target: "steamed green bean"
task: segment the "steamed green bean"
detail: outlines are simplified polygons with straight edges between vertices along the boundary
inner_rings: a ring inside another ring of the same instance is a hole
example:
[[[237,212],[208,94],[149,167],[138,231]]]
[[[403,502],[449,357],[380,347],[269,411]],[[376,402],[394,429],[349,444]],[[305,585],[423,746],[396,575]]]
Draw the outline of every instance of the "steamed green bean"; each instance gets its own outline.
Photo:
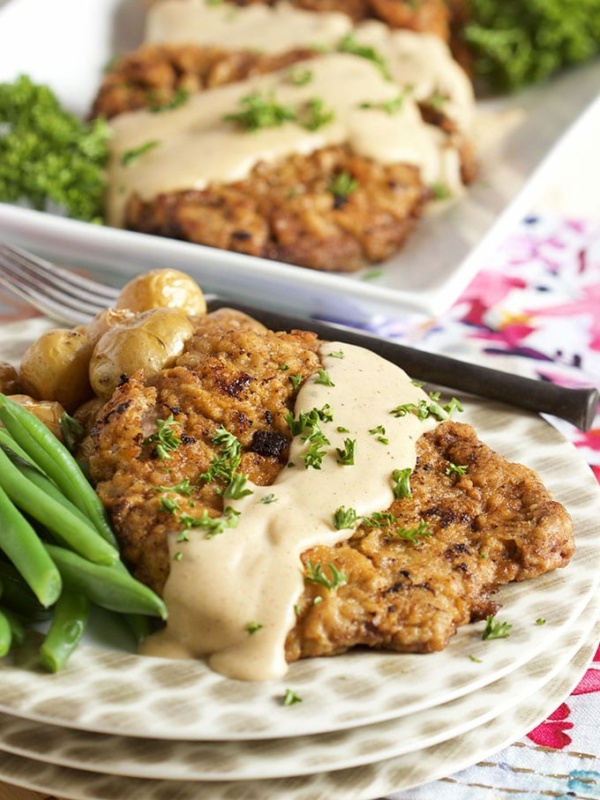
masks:
[[[0,548],[17,569],[42,605],[47,608],[57,600],[63,587],[60,573],[45,549],[36,532],[13,503],[4,489],[0,485],[0,518],[2,522],[0,529]]]
[[[97,530],[83,521],[78,515],[72,514],[68,508],[43,491],[21,473],[8,457],[2,448],[0,451],[0,484],[13,503],[47,528],[61,541],[83,556],[95,562],[108,564],[115,563],[118,558],[118,551],[98,534]]]
[[[90,603],[89,598],[65,588],[55,605],[50,627],[40,648],[40,658],[43,666],[51,672],[57,672],[64,668],[69,658],[79,643],[86,629],[90,613]]]
[[[117,543],[103,505],[75,459],[69,451],[34,414],[6,396],[0,393],[0,419],[10,434],[32,459],[56,484],[64,494],[75,505],[89,518],[102,537],[116,548]]]
[[[108,566],[93,563],[62,547],[45,543],[46,551],[54,561],[60,572],[65,585],[72,591],[81,593],[98,606],[125,614],[138,614],[156,616],[165,619],[167,614],[165,605],[161,598],[145,585],[134,579],[121,562]]]

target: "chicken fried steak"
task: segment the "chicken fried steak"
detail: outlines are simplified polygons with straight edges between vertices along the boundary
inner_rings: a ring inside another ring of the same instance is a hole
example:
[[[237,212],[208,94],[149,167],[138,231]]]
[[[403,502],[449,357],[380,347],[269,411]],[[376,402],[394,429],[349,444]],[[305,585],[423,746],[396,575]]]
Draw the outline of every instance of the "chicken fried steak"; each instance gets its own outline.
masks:
[[[106,217],[110,225],[325,271],[352,272],[395,256],[418,223],[425,206],[432,200],[461,194],[478,171],[470,132],[474,93],[468,77],[455,61],[443,37],[414,31],[409,19],[391,26],[370,17],[386,2],[359,3],[352,18],[338,13],[316,14],[312,11],[337,11],[336,4],[263,5],[247,3],[223,16],[223,10],[185,2],[159,4],[151,10],[145,45],[116,61],[104,76],[90,114],[107,118],[112,130]]]
[[[296,606],[296,621],[287,635],[286,660],[334,654],[359,646],[406,652],[429,652],[444,649],[458,627],[497,611],[493,596],[501,585],[534,577],[567,564],[574,548],[570,517],[530,469],[507,461],[479,440],[471,425],[447,420],[422,435],[416,444],[417,462],[410,478],[410,495],[398,497],[390,507],[366,519],[335,546],[315,546],[302,555],[306,579]],[[197,331],[174,366],[145,382],[140,374],[126,378],[100,413],[85,445],[91,476],[114,524],[125,558],[138,578],[162,594],[171,568],[167,534],[186,535],[186,520],[204,515],[221,520],[227,501],[218,470],[210,472],[221,454],[214,431],[225,429],[241,443],[240,470],[257,486],[269,486],[288,463],[291,436],[289,419],[300,385],[321,368],[319,341],[310,332],[275,333],[249,320],[220,313],[197,320]],[[175,443],[165,459],[161,457],[156,419],[170,421]],[[309,577],[315,575],[344,577],[334,588]],[[236,530],[223,532],[235,546]]]
[[[385,165],[352,153],[347,146],[320,149],[309,155],[293,155],[273,165],[261,161],[246,179],[227,185],[212,185],[205,189],[164,193],[146,202],[135,194],[130,198],[126,212],[126,226],[132,230],[184,240],[324,271],[353,272],[372,262],[382,261],[394,254],[418,223],[430,191],[423,185],[417,168],[404,164]]]

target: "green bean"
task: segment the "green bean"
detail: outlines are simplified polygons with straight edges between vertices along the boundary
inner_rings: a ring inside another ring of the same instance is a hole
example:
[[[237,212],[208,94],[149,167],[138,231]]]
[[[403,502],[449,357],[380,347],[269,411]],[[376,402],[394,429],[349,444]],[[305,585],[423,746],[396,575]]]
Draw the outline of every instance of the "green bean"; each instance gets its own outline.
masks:
[[[152,628],[147,616],[145,616],[138,614],[126,614],[123,618],[136,643],[139,644],[152,632]]]
[[[61,594],[62,582],[60,573],[45,549],[36,532],[11,501],[4,489],[0,485],[0,518],[2,522],[0,529],[0,548],[20,573],[39,601],[46,608],[53,604]]]
[[[63,592],[55,605],[51,625],[40,648],[40,657],[42,665],[51,672],[58,672],[63,668],[79,643],[86,629],[90,613],[90,602],[88,598],[67,588]]]
[[[6,615],[0,609],[0,657],[6,656],[10,650],[12,642],[12,629],[9,621]]]
[[[100,607],[126,614],[139,614],[166,618],[167,612],[163,600],[146,586],[133,578],[121,562],[108,566],[93,563],[62,547],[45,543],[44,547],[59,569],[65,585],[72,591],[80,593]]]
[[[12,564],[0,557],[0,581],[2,585],[2,602],[4,606],[32,621],[38,621],[47,617],[49,612],[38,600],[19,572]]]
[[[4,429],[0,427],[0,447],[11,461],[18,468],[20,472],[39,488],[70,511],[74,515],[79,517],[86,525],[90,526],[91,520],[78,507],[74,505],[48,477],[39,466],[35,464]]]
[[[11,461],[4,451],[0,448],[0,484],[6,493],[17,507],[26,512],[52,532],[61,542],[65,543],[81,555],[95,562],[108,564],[115,563],[119,556],[118,551],[102,538],[91,524],[84,523],[80,517],[71,513],[69,509],[37,487],[24,476]]]
[[[20,615],[16,614],[12,609],[2,608],[0,611],[6,618],[11,628],[12,643],[22,644],[25,638],[25,625],[24,621]]]
[[[75,459],[69,451],[33,413],[0,393],[0,419],[15,440],[56,484],[61,490],[91,521],[102,537],[115,547],[118,546],[103,505]]]

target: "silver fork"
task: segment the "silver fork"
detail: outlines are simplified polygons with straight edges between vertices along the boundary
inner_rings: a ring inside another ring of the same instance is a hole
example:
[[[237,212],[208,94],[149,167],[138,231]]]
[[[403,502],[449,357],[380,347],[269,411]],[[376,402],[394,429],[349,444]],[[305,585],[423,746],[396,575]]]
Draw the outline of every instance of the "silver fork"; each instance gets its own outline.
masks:
[[[565,420],[583,430],[590,430],[600,398],[597,388],[570,389],[539,380],[531,379],[409,347],[340,325],[282,314],[270,310],[248,306],[206,294],[209,312],[226,306],[248,314],[274,330],[311,329],[323,340],[338,341],[368,348],[407,371],[412,377],[434,385],[449,388],[540,413],[547,413]],[[2,243],[0,247],[0,283],[53,319],[70,324],[85,324],[99,311],[115,303],[119,290],[60,267],[21,248]]]
[[[71,270],[63,268],[14,245],[0,244],[0,283],[33,306],[51,318],[64,323],[75,324],[85,324],[99,311],[114,304],[118,295],[117,289],[87,278]]]

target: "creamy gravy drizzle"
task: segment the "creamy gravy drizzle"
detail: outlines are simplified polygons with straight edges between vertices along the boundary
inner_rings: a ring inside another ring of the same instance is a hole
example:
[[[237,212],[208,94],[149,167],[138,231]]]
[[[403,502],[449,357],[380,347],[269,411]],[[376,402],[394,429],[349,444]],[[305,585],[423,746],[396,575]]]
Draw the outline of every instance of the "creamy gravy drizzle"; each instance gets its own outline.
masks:
[[[264,50],[321,44],[334,46],[349,32],[362,44],[373,46],[384,58],[395,79],[390,82],[370,60],[346,54],[330,53],[304,63],[314,76],[304,87],[291,84],[288,69],[195,94],[181,107],[160,113],[141,111],[120,115],[111,122],[112,135],[107,214],[109,225],[122,226],[126,199],[133,192],[148,200],[162,192],[204,188],[209,182],[226,183],[246,178],[258,161],[272,162],[296,152],[306,154],[326,146],[348,143],[358,154],[387,163],[409,163],[419,167],[425,184],[444,183],[456,194],[462,190],[459,155],[453,142],[437,127],[424,123],[415,103],[436,93],[447,96],[444,108],[464,129],[469,126],[473,105],[471,84],[460,67],[453,61],[445,44],[435,36],[390,30],[376,20],[352,28],[349,18],[341,14],[307,12],[287,6],[253,5],[237,9],[226,6],[209,6],[202,0],[164,0],[149,12],[148,38],[153,41],[195,41],[201,44],[222,43],[224,47],[258,47]],[[256,91],[267,95],[272,92],[278,103],[300,109],[318,97],[335,113],[334,121],[312,132],[294,122],[249,133],[222,119],[226,115],[240,111],[239,101]],[[405,100],[399,113],[390,114],[380,109],[360,109],[361,103],[383,104],[403,93]],[[153,141],[157,144],[127,166],[122,163],[122,156]]]
[[[273,484],[266,487],[250,486],[254,493],[230,504],[240,512],[239,525],[209,539],[200,529],[191,530],[188,542],[178,542],[176,533],[170,535],[171,570],[163,595],[169,612],[167,627],[147,639],[140,650],[145,654],[173,658],[207,657],[211,668],[227,676],[247,680],[263,680],[281,677],[287,670],[284,649],[286,636],[295,623],[294,606],[304,588],[300,555],[317,544],[332,545],[350,537],[352,530],[334,530],[333,517],[338,507],[354,508],[359,517],[387,509],[393,501],[391,473],[396,469],[413,468],[416,462],[415,443],[421,434],[436,424],[433,419],[420,420],[413,413],[396,418],[389,411],[401,403],[417,403],[428,396],[400,369],[366,349],[339,343],[327,343],[321,347],[322,362],[335,386],[325,386],[315,382],[316,374],[305,381],[298,394],[294,415],[330,404],[334,421],[321,423],[321,429],[330,441],[321,469],[306,468],[301,456],[308,446],[299,436],[292,440],[290,460],[296,466],[282,470]],[[345,438],[356,439],[355,465],[339,465],[336,448],[343,448]],[[389,444],[381,443],[369,430],[383,424]],[[253,621],[263,626],[253,635],[246,628]],[[266,504],[259,501],[272,494],[277,500]],[[337,432],[338,425],[347,428],[349,432]],[[176,552],[182,552],[179,561],[173,558]],[[342,351],[344,359],[331,355]]]

